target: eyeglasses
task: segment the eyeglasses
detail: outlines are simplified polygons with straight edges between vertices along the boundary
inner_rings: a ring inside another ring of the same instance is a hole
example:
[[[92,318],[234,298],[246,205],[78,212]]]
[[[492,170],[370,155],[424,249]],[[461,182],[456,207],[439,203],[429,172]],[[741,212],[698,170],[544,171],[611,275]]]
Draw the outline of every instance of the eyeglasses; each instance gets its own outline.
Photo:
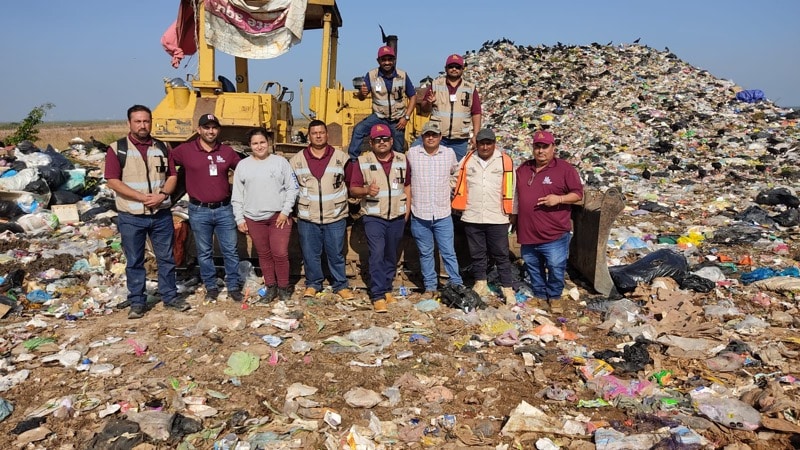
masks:
[[[446,69],[455,69],[462,70],[463,66],[462,66],[458,64],[451,64],[446,66]]]
[[[384,136],[382,137],[377,137],[372,139],[372,142],[375,143],[384,143],[389,142],[392,138],[388,136]]]

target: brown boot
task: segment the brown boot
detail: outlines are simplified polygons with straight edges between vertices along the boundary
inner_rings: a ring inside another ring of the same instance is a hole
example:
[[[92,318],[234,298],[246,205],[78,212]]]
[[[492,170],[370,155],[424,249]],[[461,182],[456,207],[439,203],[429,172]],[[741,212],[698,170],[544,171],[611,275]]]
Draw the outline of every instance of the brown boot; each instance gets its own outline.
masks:
[[[516,305],[517,301],[516,298],[515,293],[512,287],[502,287],[501,292],[502,290],[502,295],[505,301],[506,305],[512,306]]]
[[[489,296],[490,292],[487,284],[487,280],[476,280],[472,289],[474,291],[481,297],[485,297]]]

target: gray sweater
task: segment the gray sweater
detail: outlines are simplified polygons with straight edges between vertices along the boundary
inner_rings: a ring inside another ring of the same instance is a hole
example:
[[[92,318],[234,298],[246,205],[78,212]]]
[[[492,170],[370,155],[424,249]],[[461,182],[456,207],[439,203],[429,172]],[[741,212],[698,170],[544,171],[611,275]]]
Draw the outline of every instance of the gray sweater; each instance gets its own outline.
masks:
[[[268,219],[278,212],[289,216],[295,203],[299,189],[294,173],[287,159],[282,156],[273,154],[262,160],[258,160],[251,156],[244,159],[237,165],[234,175],[231,203],[237,225],[243,223],[245,218],[258,221]]]

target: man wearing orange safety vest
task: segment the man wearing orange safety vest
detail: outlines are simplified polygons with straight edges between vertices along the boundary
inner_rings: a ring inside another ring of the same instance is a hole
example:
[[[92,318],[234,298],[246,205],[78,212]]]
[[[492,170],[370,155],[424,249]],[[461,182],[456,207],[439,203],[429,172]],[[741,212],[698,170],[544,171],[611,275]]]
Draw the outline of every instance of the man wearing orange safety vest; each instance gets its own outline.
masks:
[[[491,295],[487,283],[487,263],[490,257],[494,262],[499,275],[502,294],[506,304],[512,305],[516,304],[515,294],[512,286],[511,265],[509,257],[509,217],[513,209],[513,194],[515,190],[515,177],[512,159],[505,153],[496,149],[496,136],[491,129],[482,129],[476,135],[476,150],[469,152],[459,164],[458,169],[453,176],[455,190],[451,206],[455,210],[462,211],[462,219],[472,261],[472,273],[475,279],[473,290],[483,297]]]

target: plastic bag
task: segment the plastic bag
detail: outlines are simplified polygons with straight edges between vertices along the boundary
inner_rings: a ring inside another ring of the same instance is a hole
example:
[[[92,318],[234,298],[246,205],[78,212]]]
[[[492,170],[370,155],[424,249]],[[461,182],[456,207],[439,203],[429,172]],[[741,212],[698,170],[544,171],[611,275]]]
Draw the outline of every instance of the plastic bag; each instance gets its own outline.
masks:
[[[59,168],[51,166],[38,166],[39,175],[47,184],[51,191],[56,190],[66,183],[69,175]]]
[[[633,291],[639,283],[649,283],[656,277],[671,277],[679,283],[687,276],[688,263],[685,257],[681,254],[669,249],[662,249],[647,255],[638,261],[628,265],[609,267],[609,273],[617,289],[621,294]]]
[[[478,309],[485,309],[487,306],[475,291],[464,286],[448,284],[441,291],[441,297],[442,303],[452,308],[459,309],[468,312]]]
[[[24,215],[17,220],[17,222],[23,229],[27,233],[36,233],[46,231],[51,231],[57,228],[59,224],[58,217],[50,211],[43,210],[37,213]]]

